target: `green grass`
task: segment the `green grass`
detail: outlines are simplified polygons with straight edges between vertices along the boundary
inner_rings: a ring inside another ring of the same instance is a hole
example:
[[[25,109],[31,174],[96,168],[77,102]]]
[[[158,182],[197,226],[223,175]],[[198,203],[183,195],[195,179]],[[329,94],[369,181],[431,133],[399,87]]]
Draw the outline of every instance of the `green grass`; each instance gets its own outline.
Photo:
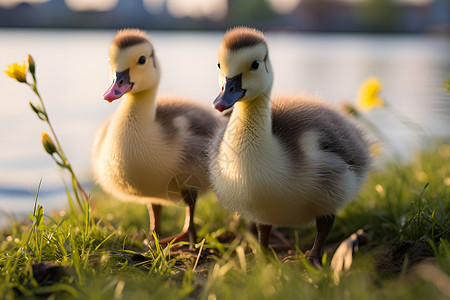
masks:
[[[373,172],[358,197],[339,212],[334,228],[328,239],[329,245],[323,272],[316,270],[305,261],[303,253],[312,243],[314,228],[281,229],[294,241],[299,240],[299,246],[289,252],[262,252],[244,222],[234,215],[223,211],[210,194],[199,201],[195,220],[200,240],[205,240],[202,248],[200,242],[193,251],[177,251],[160,247],[143,253],[144,229],[148,228],[148,217],[144,205],[119,202],[99,192],[94,192],[95,205],[82,212],[69,199],[70,207],[64,214],[48,214],[39,204],[39,197],[33,214],[27,224],[18,223],[0,232],[0,296],[4,299],[233,299],[419,299],[448,299],[450,282],[450,192],[450,146],[444,143],[417,155],[411,163],[392,162]],[[356,252],[352,268],[343,274],[337,283],[330,269],[330,260],[337,244],[360,228],[364,228],[371,241]],[[380,271],[378,261],[407,240],[421,243],[429,248],[434,257],[426,259],[428,268],[412,266],[410,257],[400,261],[400,271]],[[181,230],[185,209],[176,206],[164,209],[162,235],[167,236]],[[48,273],[32,268],[40,262],[55,262],[54,267],[62,266],[62,275],[53,277]]]

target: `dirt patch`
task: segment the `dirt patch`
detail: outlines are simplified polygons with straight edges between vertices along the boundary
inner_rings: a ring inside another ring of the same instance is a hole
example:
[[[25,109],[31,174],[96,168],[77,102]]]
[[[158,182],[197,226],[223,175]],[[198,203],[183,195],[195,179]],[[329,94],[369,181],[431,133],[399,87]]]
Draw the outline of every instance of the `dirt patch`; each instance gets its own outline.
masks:
[[[376,270],[384,277],[391,278],[412,267],[423,261],[426,258],[434,256],[432,250],[428,244],[421,242],[417,242],[409,240],[400,241],[400,242],[390,249],[386,249],[376,257],[375,264]]]
[[[63,277],[68,276],[71,272],[70,268],[59,265],[54,262],[42,262],[38,263],[32,264],[32,272],[33,276],[39,284],[45,282],[56,282],[60,281]]]

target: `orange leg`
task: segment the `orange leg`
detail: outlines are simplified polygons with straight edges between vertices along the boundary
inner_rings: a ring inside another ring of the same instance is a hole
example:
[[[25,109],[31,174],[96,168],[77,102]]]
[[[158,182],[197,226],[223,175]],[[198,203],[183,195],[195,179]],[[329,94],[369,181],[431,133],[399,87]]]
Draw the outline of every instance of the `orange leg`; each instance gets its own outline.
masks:
[[[158,235],[160,232],[160,227],[161,213],[162,207],[161,205],[148,203],[147,206],[148,211],[149,215],[149,232],[150,236],[155,231]]]
[[[195,226],[193,221],[194,219],[194,214],[195,206],[197,195],[197,191],[192,189],[193,190],[182,190],[182,197],[186,204],[185,216],[185,220],[183,228],[181,232],[173,236],[167,237],[163,239],[159,240],[159,244],[165,245],[173,241],[173,242],[186,241],[192,244],[195,243],[197,238]],[[155,243],[151,242],[152,246]]]

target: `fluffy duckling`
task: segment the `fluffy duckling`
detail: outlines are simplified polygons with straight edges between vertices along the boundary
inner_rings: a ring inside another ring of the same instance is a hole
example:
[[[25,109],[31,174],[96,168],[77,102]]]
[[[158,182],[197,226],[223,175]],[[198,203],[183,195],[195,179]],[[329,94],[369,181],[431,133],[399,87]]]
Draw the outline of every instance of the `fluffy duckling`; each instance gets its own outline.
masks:
[[[159,232],[161,205],[174,204],[182,199],[186,205],[186,215],[184,227],[180,234],[160,241],[166,243],[174,239],[195,242],[196,234],[193,222],[193,217],[197,193],[210,187],[207,174],[206,151],[219,121],[218,116],[208,109],[181,99],[168,97],[155,99],[160,78],[160,65],[156,57],[154,48],[149,38],[143,31],[135,29],[125,29],[119,31],[113,40],[109,50],[109,58],[114,78],[113,85],[104,93],[104,99],[111,102],[122,97],[121,101],[111,118],[102,125],[95,138],[92,155],[94,177],[104,190],[124,200],[137,201],[148,204],[150,220],[150,234],[154,231]]]
[[[318,100],[299,95],[287,96],[271,99],[273,76],[266,39],[262,33],[254,29],[239,27],[227,32],[220,47],[218,54],[220,72],[219,81],[221,92],[212,105],[220,111],[233,107],[230,119],[224,132],[216,137],[211,149],[210,175],[217,198],[226,207],[257,223],[259,241],[262,246],[268,246],[272,225],[281,226],[300,226],[315,222],[317,227],[317,234],[308,258],[316,267],[320,268],[325,239],[333,226],[336,211],[348,200],[354,196],[365,179],[370,163],[368,145],[361,131],[345,117],[332,107]]]

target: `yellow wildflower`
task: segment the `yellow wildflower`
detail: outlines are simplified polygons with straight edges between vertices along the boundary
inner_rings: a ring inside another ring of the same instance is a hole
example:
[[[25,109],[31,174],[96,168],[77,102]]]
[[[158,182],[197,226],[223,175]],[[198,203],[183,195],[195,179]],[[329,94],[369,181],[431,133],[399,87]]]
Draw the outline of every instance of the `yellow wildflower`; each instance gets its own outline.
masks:
[[[375,77],[371,77],[365,81],[362,85],[359,90],[358,100],[357,102],[358,108],[362,111],[369,111],[375,107],[384,107],[384,102],[380,96],[379,97],[379,92],[381,88],[381,84],[379,80]]]
[[[18,63],[7,65],[8,69],[3,71],[10,77],[20,82],[26,82],[26,64],[19,65]]]

